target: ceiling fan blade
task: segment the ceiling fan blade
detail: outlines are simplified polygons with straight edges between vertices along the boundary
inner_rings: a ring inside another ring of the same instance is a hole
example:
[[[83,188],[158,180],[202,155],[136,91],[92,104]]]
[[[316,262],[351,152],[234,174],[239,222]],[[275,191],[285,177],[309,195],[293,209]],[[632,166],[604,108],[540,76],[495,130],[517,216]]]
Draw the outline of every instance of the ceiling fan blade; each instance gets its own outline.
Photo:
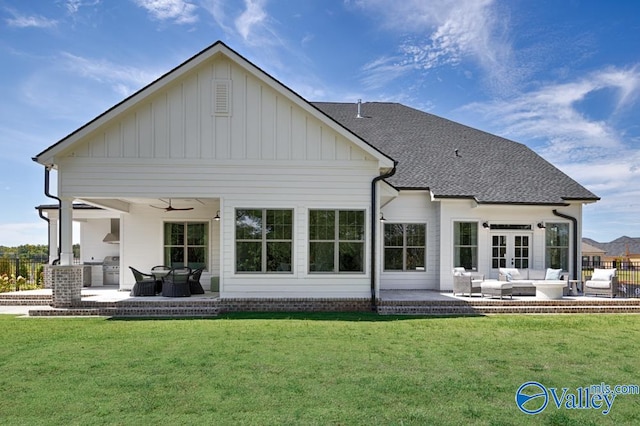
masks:
[[[165,209],[165,211],[186,211],[195,209],[193,207],[181,208],[177,208],[170,206]]]
[[[192,207],[180,208],[176,208],[172,206],[172,201],[173,200],[169,199],[167,207],[160,207],[152,205],[149,206],[155,208],[165,210],[166,212],[175,211],[186,211],[195,209]],[[160,201],[167,202],[161,199],[160,199]]]

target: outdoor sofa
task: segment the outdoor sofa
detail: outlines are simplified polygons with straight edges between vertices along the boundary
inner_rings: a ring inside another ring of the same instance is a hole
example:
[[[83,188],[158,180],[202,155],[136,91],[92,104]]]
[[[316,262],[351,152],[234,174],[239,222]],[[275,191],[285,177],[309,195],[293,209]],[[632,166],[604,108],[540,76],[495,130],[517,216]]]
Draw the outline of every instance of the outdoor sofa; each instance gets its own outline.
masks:
[[[536,295],[536,289],[534,285],[535,281],[556,280],[563,280],[567,283],[566,287],[562,292],[567,295],[569,290],[568,274],[563,274],[562,269],[530,269],[504,268],[499,268],[498,280],[503,281],[509,281],[512,285],[512,295]]]

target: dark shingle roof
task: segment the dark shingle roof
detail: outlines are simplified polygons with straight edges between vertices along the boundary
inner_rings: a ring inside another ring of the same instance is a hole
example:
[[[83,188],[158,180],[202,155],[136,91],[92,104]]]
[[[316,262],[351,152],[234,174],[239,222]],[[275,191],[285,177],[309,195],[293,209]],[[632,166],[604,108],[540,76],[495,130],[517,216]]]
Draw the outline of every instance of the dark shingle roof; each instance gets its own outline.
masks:
[[[599,198],[524,145],[430,114],[396,103],[362,103],[361,118],[357,118],[357,106],[353,104],[313,102],[316,107],[354,133],[384,153],[398,161],[397,173],[386,181],[399,189],[429,189],[438,198],[472,198],[481,203],[554,204],[565,204],[569,200],[598,200]]]
[[[583,238],[582,241],[588,244],[605,251],[607,256],[615,256],[624,257],[628,255],[636,255],[640,254],[640,238],[634,238],[626,236],[622,236],[608,243],[601,243],[588,238]]]

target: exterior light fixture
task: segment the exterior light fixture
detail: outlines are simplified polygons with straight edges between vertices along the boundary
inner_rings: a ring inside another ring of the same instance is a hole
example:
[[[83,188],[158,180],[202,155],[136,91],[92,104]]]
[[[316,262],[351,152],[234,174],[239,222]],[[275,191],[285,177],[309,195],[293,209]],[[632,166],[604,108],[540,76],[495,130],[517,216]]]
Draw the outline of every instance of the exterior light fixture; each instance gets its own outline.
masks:
[[[539,222],[538,224],[537,222],[537,227],[540,229],[545,229],[546,227],[544,223],[543,222]]]
[[[380,219],[379,219],[381,223],[384,223],[386,220],[383,214],[384,213],[380,213]]]
[[[483,228],[488,229],[489,227],[488,221],[487,223],[486,221],[482,223]]]
[[[215,217],[214,218],[215,221],[220,221],[220,212],[219,209],[216,213]]]

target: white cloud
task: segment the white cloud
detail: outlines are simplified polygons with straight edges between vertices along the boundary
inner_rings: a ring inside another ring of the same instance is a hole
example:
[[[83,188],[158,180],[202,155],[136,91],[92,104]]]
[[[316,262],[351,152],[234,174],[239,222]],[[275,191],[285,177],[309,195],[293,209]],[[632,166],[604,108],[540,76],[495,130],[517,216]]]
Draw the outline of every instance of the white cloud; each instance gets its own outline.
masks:
[[[198,21],[198,17],[196,13],[197,6],[187,0],[133,0],[137,5],[145,9],[156,19],[160,21],[173,21],[178,24],[191,24]]]
[[[237,30],[244,40],[247,41],[252,33],[254,27],[263,25],[267,17],[264,7],[265,1],[263,0],[245,0],[246,9],[242,13],[235,21],[235,25]]]
[[[474,103],[465,107],[465,110],[481,114],[485,120],[499,127],[501,134],[517,139],[535,140],[543,143],[540,153],[549,158],[554,158],[561,162],[585,161],[596,157],[601,159],[613,155],[617,157],[624,148],[623,137],[615,127],[615,115],[637,101],[640,90],[640,73],[636,67],[628,69],[608,68],[591,74],[576,81],[563,83],[550,83],[535,90],[506,99],[498,100],[487,103]],[[581,112],[580,103],[584,101],[591,95],[603,89],[612,90],[616,95],[604,119],[596,120]]]
[[[11,27],[22,28],[52,28],[57,27],[58,21],[53,19],[49,19],[41,16],[29,16],[21,15],[14,11],[10,10],[9,9],[9,13],[14,17],[5,19],[6,24]]]
[[[65,61],[64,65],[71,71],[98,82],[111,84],[114,91],[124,97],[152,82],[161,75],[161,71],[151,71],[128,66],[119,65],[103,59],[91,59],[78,56],[66,52],[61,54]]]
[[[81,7],[91,6],[95,6],[100,4],[102,0],[68,0],[65,2],[65,6],[70,15],[74,15],[79,12]]]
[[[486,82],[498,92],[509,92],[512,88],[517,75],[511,65],[512,50],[505,37],[508,20],[503,16],[499,16],[493,0],[444,0],[434,1],[410,0],[394,3],[393,8],[384,0],[359,0],[353,4],[378,18],[385,29],[404,34],[410,34],[400,46],[396,55],[378,58],[365,67],[366,77],[364,82],[372,88],[384,86],[388,82],[414,70],[422,71],[449,65],[454,66],[466,61],[473,61],[483,68],[487,76]]]

